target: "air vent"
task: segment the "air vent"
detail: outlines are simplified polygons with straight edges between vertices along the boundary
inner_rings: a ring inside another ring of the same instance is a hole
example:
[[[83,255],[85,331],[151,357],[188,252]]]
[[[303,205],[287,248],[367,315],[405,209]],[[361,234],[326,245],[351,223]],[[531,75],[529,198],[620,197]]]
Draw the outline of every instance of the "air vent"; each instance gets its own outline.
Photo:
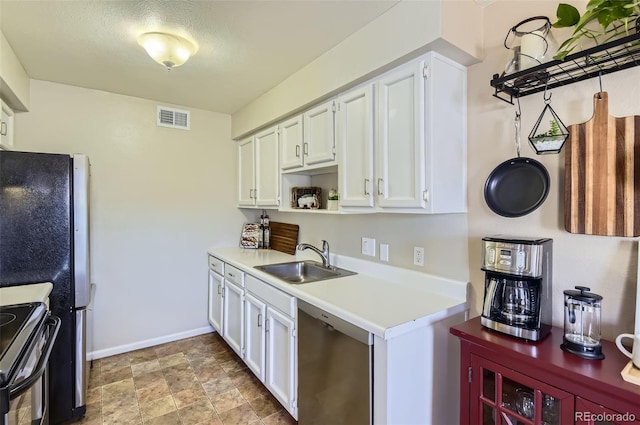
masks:
[[[190,129],[190,112],[162,106],[157,106],[157,125],[160,126],[188,130]]]

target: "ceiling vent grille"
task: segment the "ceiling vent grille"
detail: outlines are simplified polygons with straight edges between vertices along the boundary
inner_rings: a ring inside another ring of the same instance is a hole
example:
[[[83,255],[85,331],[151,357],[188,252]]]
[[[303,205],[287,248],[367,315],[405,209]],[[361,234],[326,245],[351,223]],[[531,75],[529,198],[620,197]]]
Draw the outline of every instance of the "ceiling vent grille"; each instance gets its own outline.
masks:
[[[190,129],[190,111],[181,110],[167,107],[163,106],[157,106],[157,124],[158,126],[188,130]]]

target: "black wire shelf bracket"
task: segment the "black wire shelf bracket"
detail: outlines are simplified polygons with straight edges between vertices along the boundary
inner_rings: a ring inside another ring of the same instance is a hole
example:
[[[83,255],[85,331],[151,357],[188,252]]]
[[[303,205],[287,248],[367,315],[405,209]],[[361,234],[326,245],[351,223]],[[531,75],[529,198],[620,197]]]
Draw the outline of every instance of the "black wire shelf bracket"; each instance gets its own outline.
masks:
[[[507,75],[494,74],[490,84],[494,89],[494,97],[512,104],[514,99],[547,90],[633,67],[640,65],[640,30],[635,33],[570,55],[563,60],[555,60],[548,62]]]

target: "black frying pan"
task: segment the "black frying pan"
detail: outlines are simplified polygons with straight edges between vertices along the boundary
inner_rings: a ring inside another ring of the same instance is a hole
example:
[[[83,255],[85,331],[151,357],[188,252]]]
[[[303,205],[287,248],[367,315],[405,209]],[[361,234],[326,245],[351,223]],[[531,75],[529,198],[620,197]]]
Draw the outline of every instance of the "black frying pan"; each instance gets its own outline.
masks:
[[[516,144],[518,157],[507,160],[496,167],[485,181],[484,195],[486,203],[493,212],[505,217],[519,217],[529,214],[540,206],[548,196],[550,177],[548,171],[540,162],[530,158],[520,157],[520,116],[516,113]]]
[[[487,179],[484,190],[485,201],[491,210],[504,217],[520,217],[530,213],[539,207],[544,201],[548,194],[550,177],[545,167],[537,161],[531,158],[517,157],[504,162],[494,169]]]

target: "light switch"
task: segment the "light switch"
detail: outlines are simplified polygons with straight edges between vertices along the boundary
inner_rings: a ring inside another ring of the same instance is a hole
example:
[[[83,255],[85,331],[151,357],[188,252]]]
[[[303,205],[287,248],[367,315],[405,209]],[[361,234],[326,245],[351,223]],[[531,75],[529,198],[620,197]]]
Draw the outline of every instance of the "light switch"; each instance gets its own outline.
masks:
[[[367,238],[363,237],[362,240],[362,249],[361,251],[363,255],[371,256],[375,257],[376,253],[375,254],[376,250],[375,248],[376,244],[376,240],[372,238]]]

